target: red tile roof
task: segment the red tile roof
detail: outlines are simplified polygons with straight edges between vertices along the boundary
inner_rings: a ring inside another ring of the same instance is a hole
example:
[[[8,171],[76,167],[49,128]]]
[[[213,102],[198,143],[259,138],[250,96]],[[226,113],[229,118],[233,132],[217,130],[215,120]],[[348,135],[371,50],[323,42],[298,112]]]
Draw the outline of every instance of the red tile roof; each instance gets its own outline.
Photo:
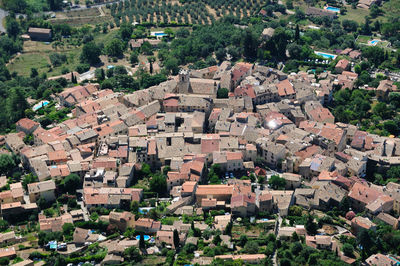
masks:
[[[24,118],[20,119],[17,123],[16,121],[16,125],[27,130],[32,130],[34,127],[39,125],[39,123],[27,118]]]

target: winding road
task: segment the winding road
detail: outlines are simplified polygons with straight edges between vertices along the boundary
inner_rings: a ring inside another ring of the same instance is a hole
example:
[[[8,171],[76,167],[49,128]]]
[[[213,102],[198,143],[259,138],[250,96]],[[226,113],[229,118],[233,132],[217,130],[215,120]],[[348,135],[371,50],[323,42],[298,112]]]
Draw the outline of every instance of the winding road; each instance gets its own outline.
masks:
[[[8,12],[2,9],[0,9],[0,32],[6,32],[6,30],[3,24],[3,22],[5,18],[8,14]]]

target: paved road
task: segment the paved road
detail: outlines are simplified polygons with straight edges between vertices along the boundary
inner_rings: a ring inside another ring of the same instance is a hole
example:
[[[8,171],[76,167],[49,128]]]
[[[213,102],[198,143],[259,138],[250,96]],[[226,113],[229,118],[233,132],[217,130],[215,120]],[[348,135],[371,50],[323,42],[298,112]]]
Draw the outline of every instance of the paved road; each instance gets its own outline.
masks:
[[[8,14],[8,12],[2,9],[0,9],[0,32],[6,32],[6,30],[3,24],[4,17],[5,18]]]

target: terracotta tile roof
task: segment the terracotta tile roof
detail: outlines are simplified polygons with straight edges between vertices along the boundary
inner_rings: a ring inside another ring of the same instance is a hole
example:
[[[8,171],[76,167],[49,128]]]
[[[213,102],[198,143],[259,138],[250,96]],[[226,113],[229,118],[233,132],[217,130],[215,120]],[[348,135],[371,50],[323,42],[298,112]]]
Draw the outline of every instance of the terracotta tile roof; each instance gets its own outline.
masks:
[[[318,177],[318,180],[323,181],[330,181],[334,180],[338,177],[338,173],[336,171],[332,172],[324,170],[322,171],[321,172]]]
[[[210,135],[212,134],[208,135],[204,138],[201,139],[201,153],[208,154],[206,153],[211,153],[215,151],[219,151],[220,147],[220,143],[221,141],[219,135],[215,134],[216,135]]]
[[[139,218],[135,223],[135,227],[141,227],[151,229],[160,229],[161,227],[161,222],[155,221],[153,219],[147,218]]]
[[[231,195],[233,191],[233,186],[225,185],[199,185],[196,192],[196,195]]]
[[[238,86],[234,91],[234,96],[238,97],[242,97],[247,96],[253,99],[256,98],[256,94],[252,85],[248,84],[244,85],[246,86]]]
[[[217,203],[217,200],[215,199],[203,198],[201,202],[201,206],[204,207],[216,207]]]
[[[383,194],[379,191],[369,187],[360,183],[355,183],[347,196],[359,202],[361,202],[367,205],[368,204],[374,201],[380,196]]]
[[[184,193],[193,193],[194,190],[197,184],[197,182],[195,181],[186,181],[186,182],[182,184],[182,188],[181,192]]]
[[[240,160],[244,159],[243,158],[243,156],[242,152],[226,152],[226,155],[227,161]]]
[[[51,151],[48,153],[48,157],[50,161],[55,161],[66,160],[68,159],[67,152],[66,154],[65,150],[60,150],[58,151]]]
[[[255,195],[254,193],[250,193],[245,195],[243,194],[232,196],[231,201],[231,208],[244,207],[248,207],[249,204],[255,204],[255,199],[256,201]]]
[[[32,130],[34,127],[39,125],[39,123],[27,118],[24,118],[20,119],[17,123],[16,121],[16,125],[27,130]]]
[[[319,122],[327,122],[331,120],[333,123],[335,118],[333,115],[329,110],[329,109],[322,107],[318,107],[312,110],[308,113],[312,119],[313,120]]]
[[[115,158],[97,158],[93,163],[92,167],[95,168],[115,168],[117,167],[116,160]]]
[[[49,180],[45,181],[28,184],[28,190],[29,194],[38,193],[48,191],[55,190],[56,188],[55,182],[52,180]]]
[[[11,248],[6,248],[0,249],[0,258],[7,257],[11,257],[16,256],[16,252],[14,247],[9,247]]]
[[[281,81],[278,83],[276,85],[278,91],[278,95],[281,97],[283,97],[295,94],[295,90],[294,90],[293,86],[288,79],[284,79],[286,80]]]
[[[345,59],[340,59],[342,60],[339,60],[335,67],[338,68],[340,68],[344,70],[348,68],[349,64],[349,61]]]
[[[272,130],[277,129],[284,125],[291,124],[293,124],[291,120],[290,120],[284,115],[278,112],[272,111],[267,114],[264,120],[265,120],[265,122],[266,126]]]
[[[272,194],[267,192],[262,192],[264,193],[260,194],[259,199],[260,202],[267,201],[271,201],[272,199]]]

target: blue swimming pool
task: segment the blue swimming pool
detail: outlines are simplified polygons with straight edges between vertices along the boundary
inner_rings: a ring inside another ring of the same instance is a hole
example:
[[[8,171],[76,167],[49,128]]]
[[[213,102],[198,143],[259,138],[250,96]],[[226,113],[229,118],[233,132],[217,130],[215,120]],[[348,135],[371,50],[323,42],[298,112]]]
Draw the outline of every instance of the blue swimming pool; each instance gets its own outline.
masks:
[[[326,53],[320,52],[315,52],[315,54],[316,54],[323,57],[327,59],[335,59],[336,57],[336,55]]]
[[[380,41],[378,40],[372,40],[370,43],[374,45],[378,43]]]
[[[36,111],[45,106],[49,104],[51,102],[47,101],[42,101],[32,107],[32,110],[35,111]]]
[[[333,7],[329,6],[325,8],[327,9],[325,10],[332,11],[338,13],[340,12],[340,9],[338,8]]]
[[[147,241],[151,238],[150,237],[149,235],[143,235],[145,241]],[[140,235],[137,235],[136,238],[136,240],[140,240]]]
[[[164,33],[157,33],[159,32],[155,33],[155,36],[159,37],[160,35],[162,37],[168,35]]]

